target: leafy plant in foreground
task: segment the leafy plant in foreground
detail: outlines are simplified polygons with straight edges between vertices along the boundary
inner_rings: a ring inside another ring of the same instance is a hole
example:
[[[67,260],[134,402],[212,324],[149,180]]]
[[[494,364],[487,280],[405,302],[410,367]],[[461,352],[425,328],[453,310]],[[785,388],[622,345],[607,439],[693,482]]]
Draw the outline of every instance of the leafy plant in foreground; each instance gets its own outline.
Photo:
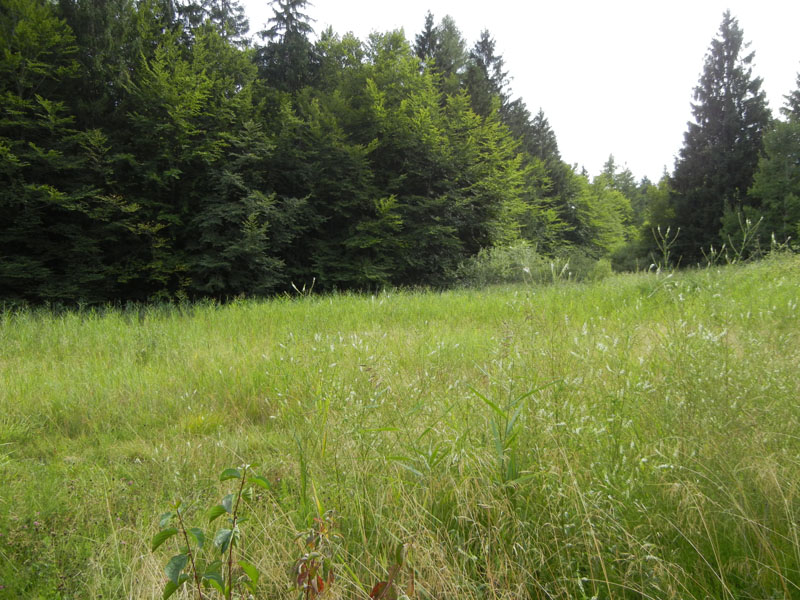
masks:
[[[329,510],[319,517],[315,517],[313,524],[308,530],[300,532],[295,536],[295,540],[302,540],[304,552],[294,563],[293,574],[294,582],[301,591],[303,600],[310,600],[319,597],[325,590],[329,589],[334,580],[333,558],[335,553],[333,543],[342,537],[335,532],[334,511]]]
[[[205,597],[203,590],[215,590],[226,600],[232,600],[234,588],[244,588],[254,595],[260,574],[254,565],[242,559],[234,560],[234,550],[238,545],[241,537],[240,526],[247,518],[242,516],[243,499],[252,498],[253,492],[252,483],[269,490],[268,480],[261,476],[248,474],[249,464],[238,468],[227,468],[220,474],[220,481],[235,480],[239,482],[235,492],[225,495],[219,504],[212,507],[206,512],[210,523],[225,515],[225,525],[216,531],[213,540],[212,560],[206,561],[202,559],[206,538],[204,531],[197,527],[186,527],[185,510],[181,501],[176,501],[172,510],[163,514],[160,520],[160,532],[154,536],[150,549],[154,551],[171,538],[176,537],[179,545],[179,553],[171,557],[165,567],[165,573],[169,579],[164,588],[162,598],[165,600],[188,582],[196,589],[196,598],[201,600]],[[234,581],[234,561],[241,572]]]

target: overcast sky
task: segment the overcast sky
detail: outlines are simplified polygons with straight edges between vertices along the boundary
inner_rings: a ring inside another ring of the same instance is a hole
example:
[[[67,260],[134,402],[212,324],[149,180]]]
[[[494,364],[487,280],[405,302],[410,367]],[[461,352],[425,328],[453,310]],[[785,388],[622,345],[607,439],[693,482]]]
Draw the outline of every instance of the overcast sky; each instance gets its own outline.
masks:
[[[330,26],[339,34],[351,31],[363,41],[372,32],[402,28],[410,42],[423,27],[426,11],[431,10],[437,23],[446,14],[452,15],[470,48],[485,28],[497,41],[497,52],[503,56],[510,75],[513,97],[522,97],[533,114],[542,108],[557,136],[563,159],[597,174],[611,153],[619,165],[627,165],[638,179],[645,176],[658,181],[665,167],[671,172],[691,113],[692,93],[702,71],[704,57],[720,25],[723,12],[730,7],[755,55],[754,73],[764,79],[764,88],[774,114],[784,103],[783,96],[796,88],[796,77],[800,67],[800,1],[754,0],[702,0],[524,1],[498,0],[477,2],[464,0],[314,0],[308,11],[317,33]],[[272,14],[268,0],[241,0],[248,13],[251,31],[259,31]]]

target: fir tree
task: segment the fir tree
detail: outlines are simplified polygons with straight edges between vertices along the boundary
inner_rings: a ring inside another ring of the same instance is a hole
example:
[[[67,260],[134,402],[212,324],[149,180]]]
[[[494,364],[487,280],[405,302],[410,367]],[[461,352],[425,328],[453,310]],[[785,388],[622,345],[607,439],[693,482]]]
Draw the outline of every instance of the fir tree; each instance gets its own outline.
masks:
[[[504,59],[495,53],[496,43],[487,30],[483,30],[479,39],[475,44],[469,55],[469,63],[465,77],[467,89],[470,95],[473,110],[479,115],[486,116],[494,109],[497,101],[497,108],[502,108],[508,103],[509,95],[507,90],[508,84],[508,72],[503,70],[504,66]]]
[[[468,57],[465,41],[453,18],[447,14],[436,28],[436,38],[435,49],[433,57],[435,62],[434,71],[440,78],[440,89],[446,94],[456,94],[461,89]]]
[[[781,112],[786,116],[795,121],[800,121],[800,73],[797,74],[797,89],[786,96],[786,106],[781,108]]]
[[[774,235],[777,241],[783,243],[790,239],[795,246],[800,238],[800,76],[797,77],[798,88],[786,97],[786,104],[780,111],[787,117],[786,121],[776,121],[764,137],[765,152],[760,161],[750,193],[751,197],[759,203],[760,215],[765,220],[760,229],[763,238]]]
[[[258,58],[261,75],[271,85],[285,91],[295,92],[311,81],[312,46],[308,38],[313,32],[312,19],[302,11],[310,4],[307,0],[272,0],[273,16],[268,22],[269,27],[258,34],[264,40],[269,40],[267,46],[259,49]]]
[[[193,0],[178,7],[178,12],[183,19],[186,30],[191,31],[207,23],[211,24],[223,38],[231,40],[242,46],[246,45],[244,37],[249,29],[249,23],[243,7],[237,0]]]
[[[414,51],[416,55],[420,60],[426,67],[436,54],[438,42],[437,37],[437,29],[434,24],[434,16],[429,10],[426,15],[425,24],[423,31],[415,37]]]
[[[0,290],[4,298],[37,301],[100,301],[114,294],[117,282],[122,276],[121,241],[125,239],[129,216],[136,208],[114,192],[113,174],[107,137],[99,130],[79,131],[67,102],[69,91],[79,72],[75,39],[69,27],[55,15],[53,5],[43,0],[7,0],[0,14]]]
[[[743,33],[735,19],[726,11],[717,37],[712,41],[699,84],[695,89],[692,107],[695,122],[689,124],[672,181],[675,210],[675,225],[682,229],[677,243],[686,263],[700,259],[703,248],[721,244],[722,221],[725,214],[741,211],[748,201],[747,195],[762,149],[762,136],[770,116],[760,79],[752,75],[753,52],[747,53]]]

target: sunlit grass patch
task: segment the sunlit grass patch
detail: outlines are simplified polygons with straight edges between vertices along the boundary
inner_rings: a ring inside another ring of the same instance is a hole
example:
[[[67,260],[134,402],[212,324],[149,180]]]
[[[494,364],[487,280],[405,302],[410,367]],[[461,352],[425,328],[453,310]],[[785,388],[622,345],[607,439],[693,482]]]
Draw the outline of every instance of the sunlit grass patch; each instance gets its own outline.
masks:
[[[749,265],[679,273],[614,276],[595,283],[509,286],[438,293],[410,292],[331,296],[78,313],[16,312],[0,316],[0,585],[13,597],[158,598],[165,580],[162,560],[147,548],[163,508],[180,497],[191,511],[225,492],[216,475],[226,467],[252,462],[271,483],[272,491],[253,506],[242,548],[262,573],[261,598],[295,597],[287,571],[297,556],[293,533],[307,528],[320,507],[335,510],[343,539],[333,597],[366,597],[368,584],[386,576],[390,554],[399,542],[412,542],[417,595],[422,598],[788,598],[800,595],[800,448],[798,398],[800,262],[785,256]]]

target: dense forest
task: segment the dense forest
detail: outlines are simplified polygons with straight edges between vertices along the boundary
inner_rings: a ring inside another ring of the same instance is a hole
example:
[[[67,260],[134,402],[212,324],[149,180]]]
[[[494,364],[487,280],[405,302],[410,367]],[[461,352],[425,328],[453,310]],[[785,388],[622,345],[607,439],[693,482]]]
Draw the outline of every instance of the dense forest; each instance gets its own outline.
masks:
[[[367,40],[329,30],[315,32],[307,0],[272,0],[274,15],[264,30],[251,35],[242,7],[234,0],[0,0],[0,300],[10,303],[97,303],[268,295],[313,282],[318,290],[373,289],[388,286],[446,286],[458,281],[460,266],[489,248],[530,248],[543,256],[567,256],[609,261],[617,269],[646,268],[656,254],[682,265],[698,264],[727,243],[740,253],[742,231],[751,238],[751,250],[800,236],[800,78],[777,119],[770,114],[742,29],[727,12],[707,54],[684,143],[674,169],[658,182],[639,180],[610,157],[602,173],[592,176],[563,161],[547,117],[513,96],[502,59],[488,30],[470,47],[451,17],[420,16],[420,31],[409,40],[402,31],[371,34]]]

